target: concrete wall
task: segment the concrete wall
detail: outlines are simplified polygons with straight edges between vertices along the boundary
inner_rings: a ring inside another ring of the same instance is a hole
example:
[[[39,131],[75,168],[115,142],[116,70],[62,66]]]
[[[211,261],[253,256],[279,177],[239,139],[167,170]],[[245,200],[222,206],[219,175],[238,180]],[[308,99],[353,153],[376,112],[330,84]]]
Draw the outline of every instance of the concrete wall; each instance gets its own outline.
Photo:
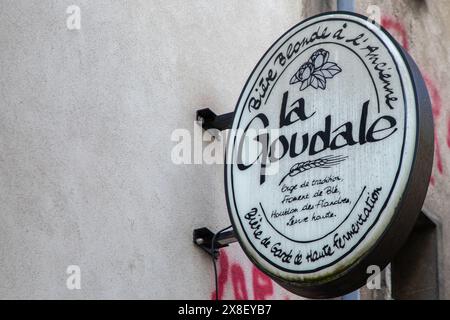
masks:
[[[172,131],[180,127],[193,131],[195,109],[210,105],[218,112],[231,111],[251,70],[273,40],[302,18],[302,4],[298,1],[188,1],[182,0],[160,1],[59,1],[0,0],[0,298],[184,298],[209,299],[214,289],[211,259],[192,244],[192,229],[207,226],[216,230],[229,224],[224,195],[222,166],[178,165],[171,163]],[[230,270],[242,269],[242,278],[221,275],[225,288],[224,297],[234,298],[233,282],[241,288],[244,280],[248,297],[253,298],[253,285],[266,286],[266,277],[253,276],[251,267],[237,246],[228,253]],[[70,291],[66,287],[67,265],[80,265],[83,289]],[[74,3],[81,8],[81,30],[68,30],[66,8]],[[265,291],[267,297],[284,298],[285,293],[273,285]]]
[[[218,165],[176,165],[171,162],[172,132],[179,127],[194,132],[194,110],[209,106],[219,113],[231,111],[252,68],[272,42],[286,30],[306,16],[335,8],[334,1],[268,0],[239,1],[200,0],[140,1],[86,0],[58,1],[0,0],[0,298],[179,298],[210,299],[215,289],[210,258],[192,244],[192,229],[205,226],[216,230],[229,224],[223,188],[223,167]],[[448,16],[450,5],[443,0],[434,1],[370,1],[381,6],[384,22],[409,49],[427,76],[434,103],[438,138],[437,163],[426,207],[444,221],[446,243],[450,243],[450,220],[446,217],[450,188],[450,113],[447,107],[449,76],[445,69],[450,65],[447,47],[450,39]],[[254,268],[236,244],[222,252],[219,267],[220,296],[224,298],[295,299]],[[80,265],[82,290],[67,290],[67,265]],[[68,30],[66,8],[74,4],[81,8],[81,30]],[[446,279],[450,279],[450,255],[444,252]],[[364,13],[369,1],[358,1],[358,11]]]

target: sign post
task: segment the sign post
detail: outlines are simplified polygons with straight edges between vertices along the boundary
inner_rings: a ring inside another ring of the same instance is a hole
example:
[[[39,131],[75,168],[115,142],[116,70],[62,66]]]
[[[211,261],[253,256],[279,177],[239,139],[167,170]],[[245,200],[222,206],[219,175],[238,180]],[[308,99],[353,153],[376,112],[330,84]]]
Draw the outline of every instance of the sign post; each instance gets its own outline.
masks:
[[[225,182],[227,205],[234,232],[242,248],[253,263],[286,289],[303,296],[314,298],[328,298],[346,294],[364,285],[368,277],[367,268],[372,265],[384,268],[406,240],[422,207],[431,173],[433,152],[433,127],[430,102],[423,80],[413,60],[387,32],[363,16],[341,12],[332,12],[313,17],[295,26],[278,39],[257,64],[243,90],[236,107],[226,153]]]

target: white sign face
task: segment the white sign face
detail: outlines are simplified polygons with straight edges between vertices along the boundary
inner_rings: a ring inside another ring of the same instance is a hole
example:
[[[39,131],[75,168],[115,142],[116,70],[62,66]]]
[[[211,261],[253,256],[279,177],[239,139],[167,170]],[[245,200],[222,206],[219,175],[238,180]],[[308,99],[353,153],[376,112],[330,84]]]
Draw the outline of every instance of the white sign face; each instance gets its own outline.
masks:
[[[408,67],[402,54],[387,34],[367,20],[348,14],[337,13],[319,16],[298,25],[281,37],[261,59],[248,81],[239,100],[227,149],[226,184],[228,207],[235,230],[245,251],[258,266],[268,273],[286,281],[310,282],[332,276],[349,268],[374,246],[394,217],[410,175],[416,147],[417,114],[414,87]]]

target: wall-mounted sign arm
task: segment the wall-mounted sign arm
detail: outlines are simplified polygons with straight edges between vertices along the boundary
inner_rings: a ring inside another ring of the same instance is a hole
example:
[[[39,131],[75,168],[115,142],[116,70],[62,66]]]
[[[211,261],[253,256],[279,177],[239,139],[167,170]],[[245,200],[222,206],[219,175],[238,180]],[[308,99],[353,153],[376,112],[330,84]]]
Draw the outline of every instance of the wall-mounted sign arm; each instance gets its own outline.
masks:
[[[203,109],[196,111],[196,120],[202,122],[202,127],[204,130],[213,129],[217,129],[221,131],[231,128],[234,116],[234,112],[227,113],[220,115],[216,115],[210,108]]]
[[[212,247],[212,242],[215,234],[208,228],[204,227],[205,228],[198,228],[193,231],[193,242],[198,246],[208,253],[209,255],[213,256]],[[225,247],[232,243],[237,242],[233,229],[229,231],[225,231],[217,235],[215,239],[214,251],[214,256],[216,259],[219,255],[218,249]]]

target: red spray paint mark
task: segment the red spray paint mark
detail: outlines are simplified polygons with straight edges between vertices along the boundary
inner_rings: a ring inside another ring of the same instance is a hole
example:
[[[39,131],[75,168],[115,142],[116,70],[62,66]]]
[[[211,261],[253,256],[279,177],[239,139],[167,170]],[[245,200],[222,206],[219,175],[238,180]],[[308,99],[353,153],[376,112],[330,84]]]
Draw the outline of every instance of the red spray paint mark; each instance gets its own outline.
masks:
[[[218,295],[219,299],[223,299],[225,287],[228,280],[228,273],[231,272],[231,276],[233,291],[235,299],[248,299],[248,294],[244,271],[242,267],[237,263],[233,263],[230,272],[228,255],[221,249],[220,259],[220,270],[218,278],[219,293]],[[272,280],[267,276],[255,267],[252,268],[253,288],[253,292],[255,300],[263,300],[272,296],[274,292]],[[406,30],[401,23],[393,18],[384,16],[382,19],[382,25],[393,34],[397,36],[399,41],[406,50],[409,50],[409,42]],[[424,78],[429,91],[432,104],[433,117],[436,125],[442,113],[442,100],[438,89],[431,79],[425,75]],[[435,155],[438,173],[443,174],[443,167],[441,150],[435,125]],[[447,144],[450,149],[450,116],[447,121]],[[430,182],[433,186],[435,183],[435,177],[431,176]],[[211,295],[211,299],[215,299],[215,290]],[[290,299],[286,295],[284,299]]]
[[[434,130],[435,142],[435,159],[438,173],[442,175],[444,173],[443,162],[440,144],[437,129],[437,125],[438,121],[441,116],[442,112],[442,102],[440,94],[438,89],[433,82],[428,76],[424,75],[424,79],[430,95],[432,106],[432,112],[435,124]],[[433,175],[430,182],[434,187],[435,183],[435,178]]]
[[[442,102],[438,89],[434,84],[432,80],[426,75],[424,75],[424,79],[427,86],[428,90],[429,91],[432,104],[432,108],[433,116],[436,120],[437,119],[441,116],[442,108]]]
[[[244,273],[242,267],[236,264],[234,264],[231,269],[231,275],[233,287],[234,296],[236,300],[248,300],[247,288],[246,285]]]
[[[440,144],[439,139],[437,132],[437,124],[442,112],[442,102],[441,97],[439,91],[437,87],[434,83],[428,76],[424,75],[424,79],[430,95],[432,106],[432,111],[435,124],[434,134],[435,136],[435,158],[437,169],[438,174],[443,174],[444,172],[443,163]],[[394,18],[386,16],[382,18],[382,25],[389,31],[396,36],[404,48],[408,51],[409,49],[409,44],[408,35],[405,28],[402,23],[398,21]],[[449,118],[447,138],[447,143],[450,148],[450,120]],[[435,177],[431,175],[430,181],[431,185],[435,186]]]
[[[218,286],[218,299],[223,300],[226,285],[230,279],[234,297],[237,300],[248,300],[249,296],[247,286],[244,270],[238,262],[231,263],[231,268],[230,265],[230,260],[227,254],[224,250],[220,250],[219,263]],[[264,300],[272,297],[274,293],[274,288],[272,280],[266,275],[253,266],[252,269],[252,273],[253,295],[255,300]],[[214,300],[216,296],[214,290],[211,294],[211,299]]]
[[[266,300],[267,298],[273,294],[273,284],[271,279],[255,267],[253,267],[252,270],[253,283],[254,299],[257,300]]]
[[[225,285],[228,279],[229,260],[227,255],[224,250],[220,250],[219,260],[219,264],[218,285],[218,296],[219,300],[222,300],[224,295],[224,291]],[[216,298],[216,291],[214,290],[211,295],[211,300],[215,300]]]
[[[450,149],[450,117],[448,117],[447,126],[447,145]]]
[[[398,40],[407,51],[409,50],[409,45],[408,36],[406,30],[402,24],[394,18],[386,16],[385,15],[382,19],[381,23],[384,28],[390,31],[393,35],[398,37]]]

